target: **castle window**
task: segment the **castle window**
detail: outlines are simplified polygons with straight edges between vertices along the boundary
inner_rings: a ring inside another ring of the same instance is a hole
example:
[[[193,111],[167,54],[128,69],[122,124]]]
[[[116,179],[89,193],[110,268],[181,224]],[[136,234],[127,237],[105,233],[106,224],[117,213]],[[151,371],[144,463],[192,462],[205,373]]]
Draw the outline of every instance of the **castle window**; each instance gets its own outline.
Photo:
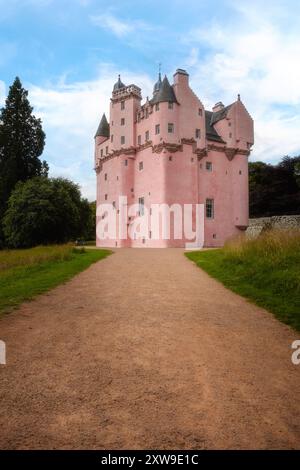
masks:
[[[125,144],[125,136],[121,136],[121,145]]]
[[[212,170],[212,162],[208,162],[207,160],[206,165],[206,170],[211,172]]]
[[[109,195],[105,194],[105,200],[107,200],[108,196]]]
[[[125,101],[121,101],[121,110],[124,110],[125,108]]]
[[[152,236],[152,231],[149,231],[149,237],[151,240]]]
[[[173,109],[173,102],[168,102],[168,109]]]
[[[159,103],[156,103],[155,106],[155,111],[159,111]]]
[[[230,128],[231,126],[231,122],[229,120],[228,125]]]
[[[149,141],[149,131],[146,131],[145,134],[145,140],[146,142]]]
[[[174,131],[174,124],[172,123],[168,123],[168,133],[173,133]]]
[[[113,126],[114,122],[113,120],[111,123],[111,126]]]
[[[196,139],[200,139],[201,137],[201,133],[200,129],[196,129],[195,132],[195,137]]]
[[[155,133],[156,135],[160,133],[160,126],[161,125],[157,124],[155,126]]]
[[[214,200],[212,199],[206,199],[206,218],[213,219],[214,217]]]
[[[107,181],[107,173],[105,173],[104,178],[105,181]]]
[[[140,197],[138,200],[139,208],[139,215],[142,216],[144,215],[144,197]]]
[[[169,156],[169,161],[172,161],[172,156]]]
[[[216,239],[217,238],[215,232],[213,235],[213,239]]]
[[[100,153],[101,157],[103,157],[103,150],[102,148]]]
[[[242,171],[240,169],[239,172],[240,176],[242,173]]]
[[[121,126],[124,126],[125,124],[125,118],[121,118]]]
[[[106,156],[108,153],[108,146],[106,146]]]
[[[113,142],[113,135],[111,135],[111,142]]]
[[[129,160],[125,159],[124,164],[126,166],[128,166],[128,161]]]
[[[141,162],[143,161],[139,162],[139,171],[143,170],[143,162]]]
[[[202,116],[202,110],[200,107],[198,110],[198,115],[201,116]]]
[[[112,204],[113,208],[116,208],[116,204],[114,200]]]
[[[141,135],[138,135],[138,145],[141,145]]]
[[[232,138],[232,133],[230,131],[229,136],[229,138]]]

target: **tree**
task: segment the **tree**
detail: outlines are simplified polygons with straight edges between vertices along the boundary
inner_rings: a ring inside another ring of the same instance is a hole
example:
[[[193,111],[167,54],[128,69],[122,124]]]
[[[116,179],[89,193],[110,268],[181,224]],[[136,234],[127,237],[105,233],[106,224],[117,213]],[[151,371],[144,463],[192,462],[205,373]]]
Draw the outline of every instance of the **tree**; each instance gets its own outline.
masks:
[[[42,175],[47,176],[48,172],[48,166],[46,162],[39,159],[43,151],[45,143],[45,135],[42,129],[41,120],[36,118],[32,113],[33,109],[30,105],[28,98],[28,92],[23,88],[18,76],[9,90],[9,93],[5,103],[5,107],[1,109],[0,116],[0,220],[4,214],[9,197],[17,182],[21,181],[25,181],[33,177]]]
[[[3,223],[5,236],[7,245],[13,248],[30,247],[40,244],[63,243],[83,236],[86,207],[86,200],[82,199],[80,191],[77,185],[67,179],[57,178],[35,177],[23,183],[19,182],[12,193],[8,202],[8,208],[5,214]]]
[[[299,168],[300,162],[300,157],[293,157],[285,156],[277,165],[273,165],[260,162],[249,163],[250,217],[256,217],[278,215],[300,214],[300,208]]]

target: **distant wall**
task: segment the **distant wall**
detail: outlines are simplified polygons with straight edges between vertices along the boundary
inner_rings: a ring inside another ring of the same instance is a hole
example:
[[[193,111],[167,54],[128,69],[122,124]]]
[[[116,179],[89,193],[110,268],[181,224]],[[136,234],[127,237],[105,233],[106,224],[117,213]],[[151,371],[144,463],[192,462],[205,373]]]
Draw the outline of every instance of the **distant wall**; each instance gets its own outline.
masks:
[[[279,229],[284,230],[293,229],[297,228],[300,229],[300,215],[290,215],[286,216],[277,216],[257,218],[253,219],[249,219],[249,225],[246,231],[247,238],[254,238],[260,235],[263,231],[271,229]]]

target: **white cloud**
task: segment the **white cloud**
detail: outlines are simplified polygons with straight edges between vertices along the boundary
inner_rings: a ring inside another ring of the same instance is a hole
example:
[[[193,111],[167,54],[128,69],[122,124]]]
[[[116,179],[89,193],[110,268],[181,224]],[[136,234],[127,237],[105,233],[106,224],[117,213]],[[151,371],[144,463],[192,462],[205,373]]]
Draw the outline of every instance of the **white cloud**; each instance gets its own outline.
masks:
[[[244,102],[255,121],[256,141],[252,159],[277,160],[283,155],[300,151],[299,129],[300,125],[300,63],[297,59],[300,55],[300,32],[292,27],[284,28],[280,21],[282,12],[278,3],[274,9],[268,10],[266,5],[263,11],[257,2],[253,7],[247,3],[247,8],[240,2],[234,6],[240,16],[238,22],[219,24],[214,22],[209,26],[191,31],[184,41],[191,45],[192,52],[186,61],[192,66],[192,83],[195,89],[209,106],[221,99],[228,103],[236,99],[236,94],[240,93]],[[196,48],[204,45],[209,51],[198,60]]]
[[[130,33],[138,31],[148,31],[152,29],[149,25],[144,22],[140,20],[135,20],[131,19],[126,21],[118,18],[114,15],[108,12],[97,15],[91,15],[90,18],[91,22],[96,26],[109,31],[113,34],[120,38],[126,36]]]
[[[93,165],[94,142],[93,138],[103,112],[108,116],[109,106],[112,88],[117,76],[117,72],[113,66],[102,65],[100,69],[98,78],[92,81],[68,84],[61,80],[55,84],[44,87],[32,85],[28,87],[30,101],[34,107],[34,113],[42,118],[46,136],[46,145],[43,157],[50,163],[50,175],[68,177],[81,185],[83,194],[91,200],[95,199],[96,186]],[[122,81],[127,84],[134,83],[141,87],[145,93],[151,95],[152,81],[147,75],[136,75],[125,70],[121,71]]]

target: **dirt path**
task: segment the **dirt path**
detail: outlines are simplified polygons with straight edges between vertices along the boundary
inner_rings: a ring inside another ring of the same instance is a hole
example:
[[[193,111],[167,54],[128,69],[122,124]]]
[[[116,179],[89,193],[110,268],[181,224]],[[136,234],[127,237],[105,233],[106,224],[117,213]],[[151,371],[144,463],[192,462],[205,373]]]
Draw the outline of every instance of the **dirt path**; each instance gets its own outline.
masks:
[[[0,321],[0,339],[6,340],[8,364],[0,367],[0,448],[97,448],[101,449],[142,448],[172,449],[179,448],[300,448],[300,367],[291,364],[291,343],[298,335],[278,322],[268,313],[227,290],[208,276],[183,256],[182,250],[119,250],[108,258],[97,263],[65,285],[57,288],[22,307]]]

